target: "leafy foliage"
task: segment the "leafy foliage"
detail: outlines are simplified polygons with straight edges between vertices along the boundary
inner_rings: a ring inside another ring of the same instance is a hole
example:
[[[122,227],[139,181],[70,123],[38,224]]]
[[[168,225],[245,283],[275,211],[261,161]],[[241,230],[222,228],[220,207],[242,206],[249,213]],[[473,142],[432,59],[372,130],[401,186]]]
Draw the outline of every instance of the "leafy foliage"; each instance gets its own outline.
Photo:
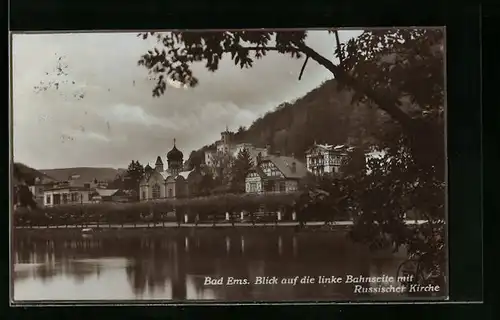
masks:
[[[214,169],[214,173],[213,175],[217,185],[222,186],[225,188],[229,188],[229,185],[232,179],[232,174],[231,167],[233,166],[235,159],[231,154],[227,153],[220,152],[216,152],[211,155],[212,166]]]
[[[399,99],[406,97],[416,110],[405,110],[410,112],[419,111],[421,117],[424,110],[442,116],[444,104],[444,52],[443,47],[444,35],[441,29],[396,29],[391,31],[385,30],[375,30],[364,33],[358,37],[349,40],[346,44],[342,45],[342,52],[344,56],[342,67],[358,79],[368,84],[372,87],[385,92]],[[369,102],[367,97],[358,94],[354,97],[356,101]]]
[[[369,158],[366,162],[361,160],[357,154],[353,153],[354,164],[345,171],[342,177],[326,177],[309,184],[302,196],[298,212],[306,216],[312,212],[324,212],[323,216],[334,215],[329,220],[349,216],[355,221],[350,234],[353,240],[365,243],[375,250],[390,248],[396,250],[402,246],[406,247],[411,257],[415,257],[427,274],[432,275],[421,280],[421,282],[443,285],[446,262],[444,201],[445,197],[445,185],[430,168],[418,164],[402,141],[395,141],[392,148],[388,148],[377,157]],[[404,222],[408,218],[425,220],[425,222],[417,226],[409,226]]]
[[[238,154],[234,162],[232,169],[232,179],[231,183],[233,192],[241,193],[245,191],[245,179],[250,170],[254,164],[251,156],[248,149],[243,148]]]
[[[390,141],[407,139],[406,144],[416,160],[422,165],[429,167],[444,180],[444,66],[444,32],[440,29],[398,29],[396,30],[376,30],[364,33],[360,36],[352,39],[342,46],[342,52],[345,57],[341,66],[360,82],[387,97],[403,112],[407,115],[409,120],[405,122],[397,121],[401,128],[394,126],[394,119],[386,119],[382,128],[377,134],[380,141]],[[371,102],[368,96],[357,91],[353,97],[353,102],[367,104]]]
[[[306,36],[305,31],[289,32],[249,31],[223,31],[209,32],[205,31],[193,32],[174,31],[166,33],[159,33],[151,32],[138,34],[145,40],[150,36],[156,37],[157,43],[161,45],[163,49],[154,48],[142,56],[138,63],[151,71],[157,77],[157,84],[153,91],[153,96],[161,96],[165,91],[167,78],[192,86],[196,86],[198,82],[191,69],[190,64],[203,61],[207,70],[214,72],[218,69],[220,62],[224,55],[229,55],[236,65],[242,68],[248,68],[253,66],[254,59],[258,59],[266,55],[267,51],[272,50],[289,54],[293,57],[298,57],[302,56],[297,50],[292,48],[294,43],[303,43]]]
[[[24,208],[35,209],[37,208],[37,204],[32,193],[29,189],[27,185],[22,184],[14,188],[14,204],[16,204],[20,207]]]
[[[141,165],[139,161],[136,161],[132,160],[128,167],[127,171],[125,175],[124,184],[126,189],[131,190],[138,192],[140,182],[144,176],[145,172],[145,168]]]

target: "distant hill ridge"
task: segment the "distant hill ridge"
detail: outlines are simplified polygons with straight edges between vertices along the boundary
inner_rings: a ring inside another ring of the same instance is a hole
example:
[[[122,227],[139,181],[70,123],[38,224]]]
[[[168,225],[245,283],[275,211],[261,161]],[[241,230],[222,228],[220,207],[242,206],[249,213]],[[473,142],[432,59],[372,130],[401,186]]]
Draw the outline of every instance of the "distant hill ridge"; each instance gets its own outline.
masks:
[[[76,177],[72,180],[79,180],[83,182],[89,182],[94,180],[101,181],[113,181],[118,177],[126,172],[126,169],[121,169],[102,167],[74,167],[70,168],[44,169],[38,170],[46,175],[50,176],[59,181],[65,181],[72,177]]]
[[[33,184],[36,178],[58,181],[67,181],[71,176],[76,177],[74,180],[78,180],[82,182],[89,182],[94,180],[103,181],[112,181],[126,172],[126,169],[119,168],[93,167],[79,167],[67,168],[45,169],[37,170],[19,162],[14,162],[14,184],[18,184],[22,180],[29,184]]]

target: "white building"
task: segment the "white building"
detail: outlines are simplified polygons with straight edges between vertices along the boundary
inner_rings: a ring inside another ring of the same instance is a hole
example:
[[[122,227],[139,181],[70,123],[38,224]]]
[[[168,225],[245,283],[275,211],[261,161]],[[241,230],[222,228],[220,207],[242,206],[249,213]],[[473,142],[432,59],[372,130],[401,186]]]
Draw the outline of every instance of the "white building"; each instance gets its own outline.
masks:
[[[210,167],[216,165],[215,157],[230,156],[236,158],[242,149],[247,149],[255,165],[258,157],[265,157],[269,155],[267,148],[258,148],[254,146],[250,143],[242,143],[236,144],[232,142],[232,138],[234,134],[226,128],[227,131],[221,132],[221,139],[215,143],[217,148],[214,150],[209,150],[205,151],[205,164]]]
[[[83,204],[92,203],[92,189],[86,187],[65,185],[62,185],[52,188],[44,190],[44,206],[51,207],[60,205],[77,204]]]
[[[340,172],[342,166],[347,159],[348,153],[354,149],[352,147],[348,147],[344,145],[339,145],[335,146],[326,144],[319,144],[315,143],[310,149],[306,151],[306,162],[307,170],[315,175],[319,175],[331,173],[336,173]]]

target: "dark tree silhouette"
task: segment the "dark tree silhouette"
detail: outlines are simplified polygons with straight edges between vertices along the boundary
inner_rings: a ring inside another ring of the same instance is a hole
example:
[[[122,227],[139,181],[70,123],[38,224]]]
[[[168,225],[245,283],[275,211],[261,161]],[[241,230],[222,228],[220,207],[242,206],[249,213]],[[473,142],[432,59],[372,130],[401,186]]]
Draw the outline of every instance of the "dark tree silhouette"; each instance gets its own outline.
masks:
[[[133,190],[137,192],[138,194],[139,190],[139,185],[141,180],[144,176],[145,170],[143,166],[141,165],[139,161],[136,161],[132,160],[128,167],[127,171],[125,174],[124,181],[124,185],[127,190]]]
[[[253,166],[253,160],[247,148],[243,148],[238,154],[231,169],[232,176],[231,185],[231,189],[235,192],[245,192],[245,179],[249,171]]]

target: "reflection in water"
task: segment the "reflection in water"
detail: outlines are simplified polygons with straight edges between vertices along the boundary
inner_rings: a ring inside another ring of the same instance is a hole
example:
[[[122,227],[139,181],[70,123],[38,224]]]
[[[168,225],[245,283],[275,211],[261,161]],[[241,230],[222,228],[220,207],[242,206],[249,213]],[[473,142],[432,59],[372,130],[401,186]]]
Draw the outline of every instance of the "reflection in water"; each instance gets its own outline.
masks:
[[[243,236],[241,236],[241,252],[244,253],[245,251],[245,240]]]
[[[282,247],[282,239],[281,234],[278,238],[278,247],[279,255],[281,256],[283,252]]]
[[[341,233],[296,233],[290,230],[263,232],[259,230],[201,230],[187,234],[179,232],[144,236],[99,239],[90,237],[69,236],[25,236],[17,235],[14,239],[14,300],[47,300],[144,299],[181,300],[211,299],[226,300],[336,300],[361,298],[353,294],[353,284],[275,284],[257,285],[252,282],[258,277],[293,278],[297,276],[343,276],[347,274],[373,276],[385,274],[395,275],[400,259],[393,258],[372,260],[364,247],[352,244]],[[218,278],[250,279],[249,285],[205,285],[205,277]]]
[[[293,256],[296,257],[297,255],[297,237],[295,236],[293,236],[292,242]]]
[[[231,244],[230,237],[226,236],[225,240],[226,246],[226,253],[229,254],[231,246]]]

